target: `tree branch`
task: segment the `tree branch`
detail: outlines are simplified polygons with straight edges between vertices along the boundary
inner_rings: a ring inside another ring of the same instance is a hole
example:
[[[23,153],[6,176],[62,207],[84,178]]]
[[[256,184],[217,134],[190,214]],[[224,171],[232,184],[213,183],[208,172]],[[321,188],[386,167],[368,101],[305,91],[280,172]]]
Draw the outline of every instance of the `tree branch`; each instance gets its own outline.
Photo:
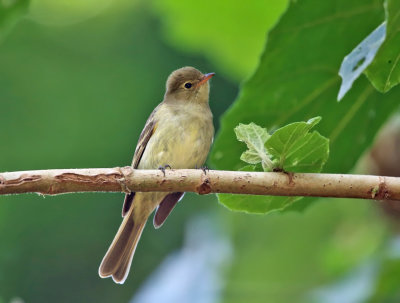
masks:
[[[198,169],[165,170],[165,176],[161,170],[135,170],[130,167],[117,167],[115,168],[81,169],[62,169],[10,172],[0,173],[0,195],[8,194],[29,193],[35,192],[46,195],[51,195],[75,192],[128,192],[132,191],[195,192],[200,194],[217,193],[251,194],[258,195],[298,196],[357,198],[384,200],[400,200],[400,178],[365,175],[301,173],[222,171],[209,170],[205,173]]]

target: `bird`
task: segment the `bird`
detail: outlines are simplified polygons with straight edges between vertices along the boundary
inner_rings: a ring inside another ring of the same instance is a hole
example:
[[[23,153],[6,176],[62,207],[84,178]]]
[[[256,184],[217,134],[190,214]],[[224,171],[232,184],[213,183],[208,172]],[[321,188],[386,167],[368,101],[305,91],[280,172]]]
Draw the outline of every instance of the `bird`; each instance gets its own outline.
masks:
[[[204,74],[194,67],[186,66],[173,71],[166,80],[166,89],[163,100],[153,111],[150,115],[139,138],[133,158],[132,165],[133,169],[161,169],[165,173],[165,168],[181,169],[198,168],[203,167],[213,141],[214,134],[213,117],[209,104],[209,92],[210,88],[209,81],[216,73],[210,73]],[[170,213],[183,196],[185,192],[132,192],[125,195],[122,211],[123,220],[116,234],[99,267],[99,276],[103,278],[111,277],[115,283],[123,284],[128,276],[136,247],[146,223],[152,212],[156,210],[153,219],[154,228],[160,228]]]

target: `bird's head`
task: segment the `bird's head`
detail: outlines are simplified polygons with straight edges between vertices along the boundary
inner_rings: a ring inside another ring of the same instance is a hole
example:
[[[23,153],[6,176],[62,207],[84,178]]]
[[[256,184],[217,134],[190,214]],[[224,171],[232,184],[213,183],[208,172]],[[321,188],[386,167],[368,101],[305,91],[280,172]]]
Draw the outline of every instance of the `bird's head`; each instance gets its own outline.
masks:
[[[214,73],[203,74],[195,68],[191,67],[184,67],[179,69],[172,72],[168,78],[166,85],[166,90],[165,99],[187,102],[207,103],[209,98],[209,85],[208,80],[214,76]]]

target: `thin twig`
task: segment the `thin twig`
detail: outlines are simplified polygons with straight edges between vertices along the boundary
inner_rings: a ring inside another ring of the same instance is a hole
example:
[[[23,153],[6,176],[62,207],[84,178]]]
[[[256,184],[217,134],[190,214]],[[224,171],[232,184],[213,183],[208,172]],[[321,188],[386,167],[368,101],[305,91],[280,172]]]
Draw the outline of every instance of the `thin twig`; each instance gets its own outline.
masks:
[[[159,170],[135,170],[130,167],[118,167],[114,168],[80,169],[62,169],[10,172],[0,173],[0,195],[36,192],[45,195],[51,195],[76,192],[125,192],[136,191],[195,192],[200,194],[223,193],[262,195],[293,196],[336,197],[349,198],[359,198],[381,200],[400,200],[400,178],[365,175],[335,174],[301,173],[262,172],[224,171],[211,170],[206,173],[199,169],[166,170],[165,175]]]

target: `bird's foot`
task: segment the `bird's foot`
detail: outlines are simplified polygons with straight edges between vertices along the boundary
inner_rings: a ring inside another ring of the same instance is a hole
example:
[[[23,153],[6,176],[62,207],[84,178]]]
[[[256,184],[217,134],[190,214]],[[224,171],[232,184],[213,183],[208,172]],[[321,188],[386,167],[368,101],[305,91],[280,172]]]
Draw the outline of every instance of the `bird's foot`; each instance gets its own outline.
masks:
[[[205,176],[207,173],[207,171],[209,171],[209,168],[207,166],[203,166],[199,168],[204,172]]]
[[[165,172],[166,168],[172,169],[170,165],[166,164],[167,165],[161,166],[161,165],[157,168],[162,171],[165,178]]]

